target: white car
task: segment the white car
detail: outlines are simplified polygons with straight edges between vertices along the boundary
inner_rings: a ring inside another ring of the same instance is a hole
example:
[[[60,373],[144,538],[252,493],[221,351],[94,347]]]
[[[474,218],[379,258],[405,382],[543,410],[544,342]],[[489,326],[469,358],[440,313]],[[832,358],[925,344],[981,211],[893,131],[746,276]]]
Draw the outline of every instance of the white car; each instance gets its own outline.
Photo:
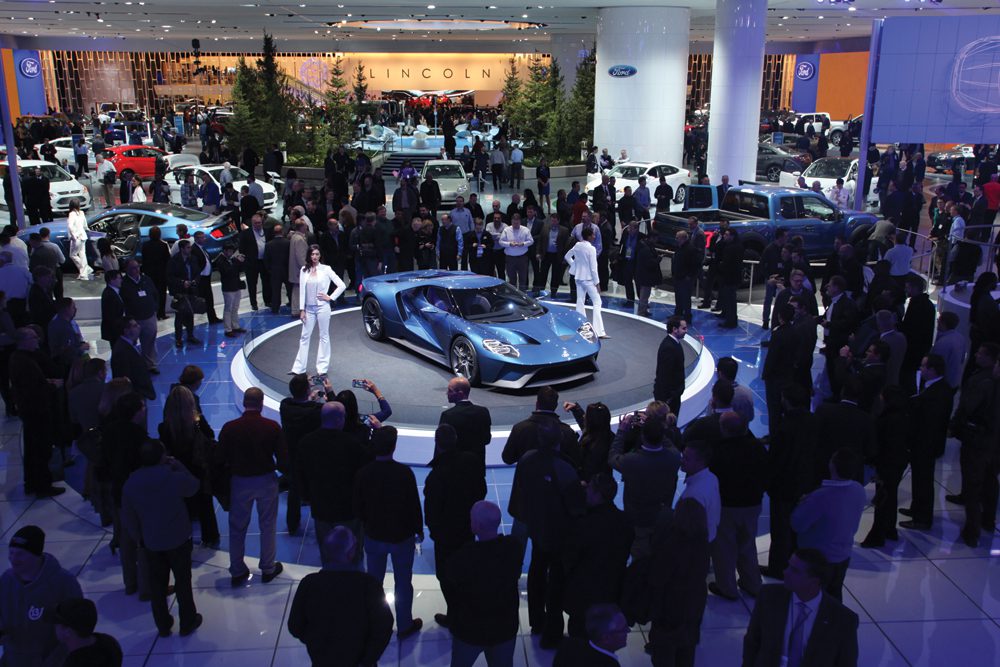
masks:
[[[467,199],[470,191],[469,177],[460,162],[456,160],[429,160],[424,164],[420,176],[421,184],[429,173],[437,183],[440,189],[442,198],[442,205],[454,206],[457,195]]]
[[[790,187],[798,187],[798,180],[800,176],[805,179],[806,188],[811,188],[814,182],[818,181],[824,195],[833,200],[831,193],[838,179],[843,179],[845,189],[849,192],[852,203],[857,182],[858,168],[858,159],[834,157],[827,157],[814,161],[802,172],[792,172],[782,171],[779,177],[779,185]],[[877,195],[873,190],[869,193],[868,202],[877,201]]]
[[[49,179],[49,184],[51,207],[54,213],[64,213],[68,211],[70,202],[74,199],[80,202],[81,209],[87,210],[91,205],[91,196],[88,188],[82,184],[66,170],[60,166],[47,161],[37,160],[18,160],[17,164],[22,174],[37,168],[41,169],[43,175]],[[1,164],[0,173],[6,173],[7,164]],[[0,182],[0,195],[3,195],[3,186]]]
[[[652,196],[659,183],[659,175],[665,175],[667,184],[674,190],[674,202],[680,204],[684,202],[691,176],[688,170],[665,163],[651,162],[630,161],[620,163],[603,173],[616,179],[615,185],[618,198],[622,196],[625,186],[631,186],[633,193],[639,185],[638,180],[640,176],[646,176],[646,185],[650,192],[652,201],[650,206],[655,209],[656,201]],[[593,174],[586,183],[586,192],[590,193],[593,189],[601,185],[601,174]]]
[[[180,166],[167,171],[165,177],[171,188],[171,202],[181,205],[181,186],[189,173],[193,173],[195,184],[201,187],[203,174],[208,174],[213,181],[221,188],[219,178],[224,168],[223,165],[192,165],[188,166]],[[264,209],[273,210],[277,200],[277,193],[273,185],[260,179],[256,181],[262,187],[264,198]],[[229,168],[233,178],[233,186],[238,194],[242,187],[247,184],[248,173],[237,167],[233,166]]]
[[[34,148],[41,156],[41,148],[47,143],[56,147],[55,156],[61,164],[64,161],[71,165],[75,165],[76,159],[73,147],[73,137],[61,137],[44,143],[36,144]],[[88,164],[91,169],[96,166],[96,158],[93,152],[91,142],[87,139],[86,143],[88,150]]]

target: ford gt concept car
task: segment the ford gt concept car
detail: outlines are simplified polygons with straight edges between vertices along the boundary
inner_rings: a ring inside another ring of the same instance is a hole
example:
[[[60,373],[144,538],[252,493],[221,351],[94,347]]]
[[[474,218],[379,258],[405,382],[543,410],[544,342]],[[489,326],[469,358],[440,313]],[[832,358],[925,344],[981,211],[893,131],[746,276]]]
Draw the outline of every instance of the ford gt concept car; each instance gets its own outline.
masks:
[[[363,326],[368,337],[374,340],[390,339],[450,369],[476,385],[487,385],[507,389],[519,389],[569,382],[590,376],[598,370],[596,360],[601,347],[598,337],[587,319],[570,308],[548,307],[497,278],[463,271],[426,270],[366,277],[361,288]]]

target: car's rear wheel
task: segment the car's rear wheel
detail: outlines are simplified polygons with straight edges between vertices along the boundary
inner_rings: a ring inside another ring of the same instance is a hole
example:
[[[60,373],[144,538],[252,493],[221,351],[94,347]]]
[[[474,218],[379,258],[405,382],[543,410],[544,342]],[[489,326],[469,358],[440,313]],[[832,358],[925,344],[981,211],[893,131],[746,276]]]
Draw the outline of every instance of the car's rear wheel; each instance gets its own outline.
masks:
[[[781,171],[781,166],[776,164],[772,164],[767,167],[765,172],[768,182],[778,182],[780,178]]]
[[[480,377],[478,361],[478,356],[474,346],[470,340],[463,336],[459,336],[451,343],[450,356],[452,369],[455,374],[466,378],[473,386],[477,386],[480,381]]]
[[[686,199],[686,193],[687,187],[683,184],[678,186],[674,199],[675,203],[683,204]]]
[[[830,135],[830,143],[835,146],[839,146],[843,138],[843,131],[839,130],[834,130]]]
[[[362,308],[362,314],[365,331],[370,339],[378,341],[384,340],[386,336],[384,320],[382,308],[376,298],[370,297],[364,301]]]

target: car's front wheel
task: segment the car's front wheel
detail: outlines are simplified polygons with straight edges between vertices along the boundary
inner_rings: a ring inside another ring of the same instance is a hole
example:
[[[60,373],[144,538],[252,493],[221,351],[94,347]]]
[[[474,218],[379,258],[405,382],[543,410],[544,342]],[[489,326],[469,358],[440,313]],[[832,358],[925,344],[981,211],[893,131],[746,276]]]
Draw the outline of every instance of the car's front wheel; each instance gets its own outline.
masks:
[[[687,187],[683,184],[678,186],[674,199],[675,203],[683,204],[686,199],[686,193]]]
[[[842,130],[834,130],[830,135],[830,143],[835,146],[839,146],[843,138],[843,134],[844,134]]]
[[[365,332],[370,339],[378,341],[384,340],[386,336],[383,313],[381,306],[376,298],[370,297],[363,302],[362,309],[362,314]]]
[[[480,380],[478,361],[478,356],[475,347],[469,339],[463,336],[459,336],[451,344],[450,356],[452,369],[455,374],[466,378],[471,384],[475,386],[479,384]]]
[[[766,169],[766,176],[768,181],[774,183],[778,182],[780,178],[781,170],[782,172],[781,166],[776,164],[771,164]]]

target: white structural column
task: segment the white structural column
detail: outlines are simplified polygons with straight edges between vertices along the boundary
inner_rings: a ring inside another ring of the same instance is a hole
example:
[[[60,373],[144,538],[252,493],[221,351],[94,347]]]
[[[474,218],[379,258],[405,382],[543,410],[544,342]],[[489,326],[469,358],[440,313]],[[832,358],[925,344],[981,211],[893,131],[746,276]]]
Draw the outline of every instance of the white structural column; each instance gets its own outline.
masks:
[[[659,161],[680,165],[682,161],[690,31],[690,12],[687,7],[604,7],[598,12],[594,125],[594,143],[601,148],[606,148],[616,158],[623,147],[631,159]]]
[[[565,91],[568,96],[574,85],[576,80],[576,69],[579,64],[594,47],[595,41],[594,34],[560,34],[551,36],[550,53],[558,62],[564,82]]]
[[[765,46],[767,0],[717,0],[712,66],[707,173],[713,185],[719,183],[722,175],[729,175],[731,185],[736,185],[739,179],[754,180],[756,172],[756,163],[759,128],[759,115]]]

